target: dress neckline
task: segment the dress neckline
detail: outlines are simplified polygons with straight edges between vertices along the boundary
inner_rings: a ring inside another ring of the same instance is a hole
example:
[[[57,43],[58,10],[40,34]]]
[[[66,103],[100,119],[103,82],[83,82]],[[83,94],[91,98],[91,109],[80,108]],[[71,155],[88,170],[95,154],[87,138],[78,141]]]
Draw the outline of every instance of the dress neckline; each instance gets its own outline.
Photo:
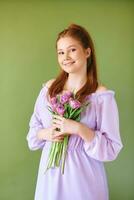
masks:
[[[102,91],[96,91],[88,95],[87,96],[87,97],[99,95],[104,94],[113,94],[114,96],[115,92],[116,91],[109,89]],[[44,87],[48,90],[49,89],[45,84]],[[68,90],[62,90],[65,92],[71,92]]]

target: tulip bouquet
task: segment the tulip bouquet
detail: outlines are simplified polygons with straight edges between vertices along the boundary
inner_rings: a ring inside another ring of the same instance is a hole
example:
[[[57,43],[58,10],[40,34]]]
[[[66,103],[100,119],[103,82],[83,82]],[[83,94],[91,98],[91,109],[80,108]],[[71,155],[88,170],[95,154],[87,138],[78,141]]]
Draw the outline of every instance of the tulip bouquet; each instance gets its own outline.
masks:
[[[80,120],[80,114],[89,103],[90,102],[86,102],[82,104],[75,98],[75,93],[73,92],[67,91],[67,92],[61,95],[57,95],[56,97],[52,97],[50,100],[51,106],[48,106],[49,111],[53,114],[53,118],[55,114],[58,115],[62,116],[66,118],[74,120],[79,122]],[[58,167],[60,166],[60,161],[61,163],[61,171],[63,175],[64,173],[65,160],[66,156],[68,143],[69,139],[69,135],[64,135],[64,137],[63,141],[58,141],[52,142],[51,148],[49,154],[46,171],[50,168],[55,166]]]

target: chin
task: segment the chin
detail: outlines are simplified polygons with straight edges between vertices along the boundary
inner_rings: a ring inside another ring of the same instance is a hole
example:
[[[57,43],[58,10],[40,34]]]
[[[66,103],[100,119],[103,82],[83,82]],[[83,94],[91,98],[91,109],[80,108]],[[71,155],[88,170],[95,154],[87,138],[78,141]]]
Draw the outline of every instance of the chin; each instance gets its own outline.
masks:
[[[73,72],[73,70],[68,68],[69,69],[62,67],[61,69],[67,73],[69,73]]]
[[[77,72],[73,70],[72,70],[62,70],[69,74],[72,74]]]
[[[76,73],[78,70],[72,66],[66,67],[65,66],[60,68],[67,73]]]

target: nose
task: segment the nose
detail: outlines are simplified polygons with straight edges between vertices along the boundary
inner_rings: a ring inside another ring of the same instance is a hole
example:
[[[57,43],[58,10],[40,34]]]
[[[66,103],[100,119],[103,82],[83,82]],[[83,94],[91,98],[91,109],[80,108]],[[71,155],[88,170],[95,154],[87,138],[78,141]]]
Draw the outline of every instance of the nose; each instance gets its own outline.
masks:
[[[64,60],[68,60],[70,58],[69,53],[70,52],[65,52],[64,56]]]

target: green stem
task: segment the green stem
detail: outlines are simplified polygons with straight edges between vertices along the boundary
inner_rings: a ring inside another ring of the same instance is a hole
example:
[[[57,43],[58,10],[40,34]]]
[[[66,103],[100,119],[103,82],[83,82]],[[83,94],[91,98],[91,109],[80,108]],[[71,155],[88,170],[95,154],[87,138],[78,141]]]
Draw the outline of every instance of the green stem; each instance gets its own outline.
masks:
[[[57,155],[56,162],[56,166],[59,167],[62,154],[63,144],[63,142],[60,142],[59,149],[59,151]]]
[[[53,160],[54,155],[56,146],[56,142],[53,142],[52,145],[52,150],[50,151],[48,163],[47,168],[48,169],[52,166]]]
[[[71,118],[76,111],[78,109],[74,109],[70,114],[69,118]]]
[[[56,160],[58,153],[59,146],[59,142],[56,142],[56,146],[55,151],[53,157],[53,163],[55,167],[56,164]]]
[[[63,152],[62,153],[63,157],[61,169],[62,174],[64,174],[65,162],[66,155],[67,151],[67,148],[69,136],[66,136],[64,139],[63,148]]]
[[[54,166],[56,166],[56,162],[59,152],[60,143],[58,142],[56,142],[55,155],[54,153],[53,162]]]
[[[55,166],[59,167],[61,159],[62,161],[61,166],[61,170],[62,174],[64,174],[65,162],[66,155],[67,151],[68,141],[69,141],[69,137],[68,135],[64,137],[64,141],[62,142],[54,142],[52,143],[48,159],[47,163],[47,167],[45,172],[50,168],[53,166]]]

